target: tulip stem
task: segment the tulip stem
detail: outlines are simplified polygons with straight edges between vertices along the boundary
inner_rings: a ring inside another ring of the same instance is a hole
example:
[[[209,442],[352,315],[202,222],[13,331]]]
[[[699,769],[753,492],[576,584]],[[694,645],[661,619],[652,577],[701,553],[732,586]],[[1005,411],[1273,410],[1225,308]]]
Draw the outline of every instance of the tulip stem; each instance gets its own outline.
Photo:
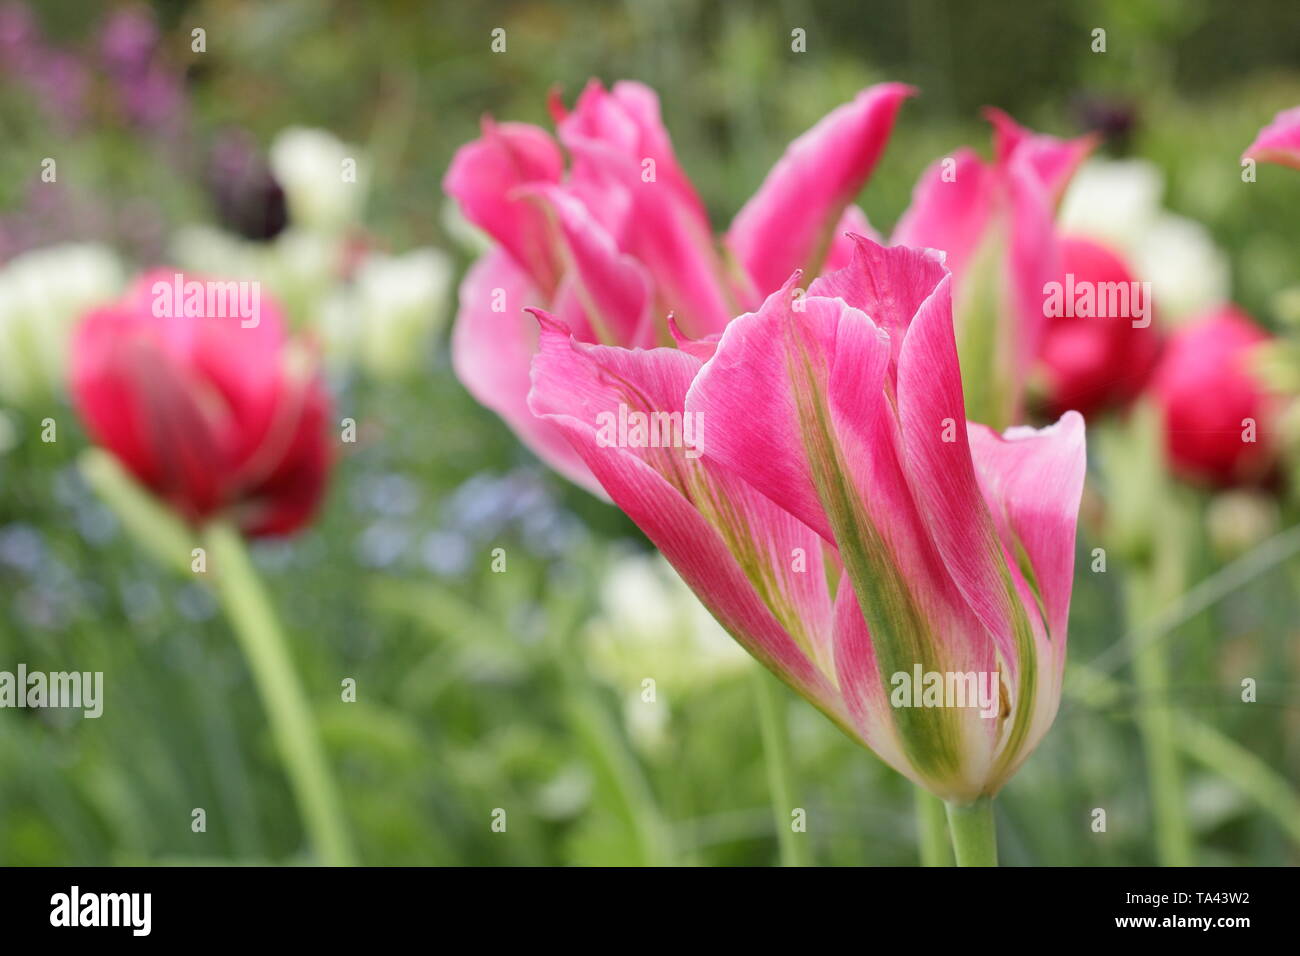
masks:
[[[355,861],[337,792],[310,707],[294,669],[283,634],[239,532],[225,523],[211,525],[206,540],[219,596],[254,678],[306,829],[321,860],[328,865],[352,865]]]
[[[947,817],[958,867],[977,866],[997,866],[997,849],[992,797],[983,796],[969,805],[947,804]]]
[[[770,797],[777,837],[781,865],[797,867],[812,865],[812,860],[807,844],[807,834],[794,831],[791,812],[795,809],[793,781],[786,716],[786,702],[776,679],[763,668],[756,666],[752,670]]]
[[[1169,664],[1165,644],[1146,638],[1146,624],[1152,616],[1152,608],[1160,605],[1168,574],[1161,575],[1162,567],[1138,566],[1130,569],[1126,579],[1130,624],[1129,631],[1133,636],[1132,669],[1138,696],[1136,720],[1146,760],[1152,820],[1158,861],[1161,866],[1189,866],[1193,864],[1192,841],[1182,796],[1182,777],[1170,697]]]
[[[918,828],[918,834],[921,865],[928,867],[948,867],[953,865],[953,856],[948,836],[945,806],[943,801],[917,785],[914,790]]]

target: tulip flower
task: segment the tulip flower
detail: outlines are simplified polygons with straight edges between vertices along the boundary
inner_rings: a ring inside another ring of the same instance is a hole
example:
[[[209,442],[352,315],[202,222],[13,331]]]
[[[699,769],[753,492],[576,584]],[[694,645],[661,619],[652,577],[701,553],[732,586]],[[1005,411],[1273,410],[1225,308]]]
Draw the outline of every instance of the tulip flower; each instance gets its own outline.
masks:
[[[1230,284],[1230,262],[1203,224],[1162,208],[1165,178],[1159,167],[1143,159],[1111,160],[1091,159],[1079,168],[1061,202],[1056,226],[1065,234],[1099,241],[1129,265],[1132,272],[1151,285],[1154,301],[1159,304],[1161,326],[1168,328],[1227,300]]]
[[[1249,365],[1258,347],[1272,338],[1241,310],[1229,304],[1212,311],[1172,334],[1149,388],[1163,415],[1166,454],[1175,471],[1187,478],[1222,487],[1255,483],[1271,478],[1276,464],[1276,440],[1273,431],[1273,400],[1265,386],[1256,377]]]
[[[614,502],[638,524],[730,634],[764,665],[892,767],[949,802],[959,862],[992,862],[989,803],[1049,729],[1059,702],[1073,568],[1075,531],[1085,465],[1083,419],[1072,411],[1043,431],[1016,427],[1002,435],[967,421],[953,327],[951,277],[938,252],[883,246],[856,236],[849,265],[798,290],[798,271],[755,310],[732,321],[720,337],[672,348],[630,349],[584,342],[554,316],[539,309],[541,347],[532,364],[531,409],[562,433]],[[984,715],[976,708],[898,692],[914,675],[989,679]],[[609,423],[635,415],[658,427],[616,434]]]
[[[1111,248],[1089,239],[1074,236],[1060,238],[1061,257],[1057,281],[1063,289],[1086,289],[1095,304],[1082,316],[1075,308],[1049,317],[1038,359],[1045,370],[1046,407],[1054,416],[1073,408],[1088,417],[1111,406],[1126,405],[1141,392],[1156,362],[1160,345],[1156,327],[1152,324],[1148,288],[1137,281],[1127,263]]]
[[[1300,169],[1300,107],[1295,107],[1278,113],[1270,124],[1261,129],[1255,140],[1243,153],[1243,157],[1292,167]]]
[[[1057,275],[1059,254],[1053,226],[1054,208],[1075,169],[1093,146],[1092,136],[1068,141],[1030,132],[996,109],[986,111],[994,127],[994,161],[986,162],[967,147],[933,164],[918,181],[911,204],[896,226],[892,239],[895,244],[943,250],[953,276],[957,341],[973,419],[1003,427],[1019,420],[1026,386],[1044,331],[1043,286]]]
[[[595,491],[599,484],[556,426],[528,412],[529,363],[539,347],[536,323],[520,312],[523,305],[543,305],[582,342],[645,348],[673,341],[666,317],[671,314],[684,334],[701,338],[720,333],[732,316],[761,302],[798,267],[814,276],[825,263],[842,264],[849,255],[844,229],[866,230],[864,215],[850,204],[870,175],[886,143],[899,105],[912,91],[901,84],[874,85],[828,115],[791,145],[752,199],[742,208],[719,247],[700,199],[676,157],[653,91],[639,83],[621,82],[608,89],[593,80],[570,110],[552,101],[559,142],[535,125],[484,121],[482,137],[458,150],[443,183],[467,219],[491,236],[496,246],[472,267],[460,288],[460,306],[453,336],[453,360],[459,378],[479,401],[496,411],[528,446],[562,474]]]
[[[238,317],[188,317],[183,308],[159,308],[155,288],[173,287],[174,273],[160,270],[140,277],[118,302],[90,311],[76,332],[72,361],[72,391],[77,409],[92,438],[113,453],[137,480],[189,522],[200,524],[218,517],[227,517],[249,535],[290,534],[313,516],[325,487],[330,457],[323,430],[329,403],[318,377],[285,337],[279,309],[271,300],[260,300],[257,326],[249,327]]]
[[[244,545],[244,536],[283,535],[298,530],[316,513],[331,461],[324,430],[329,411],[327,395],[307,356],[286,338],[278,304],[262,296],[257,284],[201,280],[165,269],[141,275],[117,302],[87,312],[74,335],[70,391],[88,434],[108,452],[93,450],[83,458],[83,474],[115,509],[138,542],[172,565],[189,563],[189,571],[210,575],[257,686],[307,830],[323,863],[351,863],[350,841],[315,723],[269,599]]]

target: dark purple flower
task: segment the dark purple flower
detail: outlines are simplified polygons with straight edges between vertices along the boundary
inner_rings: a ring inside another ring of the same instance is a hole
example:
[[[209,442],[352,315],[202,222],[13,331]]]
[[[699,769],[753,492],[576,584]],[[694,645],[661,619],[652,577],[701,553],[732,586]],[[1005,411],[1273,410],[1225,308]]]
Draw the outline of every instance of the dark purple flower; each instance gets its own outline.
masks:
[[[206,179],[218,219],[224,227],[246,238],[263,241],[272,239],[286,227],[288,220],[284,191],[273,176],[250,134],[241,129],[230,129],[221,134],[211,151]]]

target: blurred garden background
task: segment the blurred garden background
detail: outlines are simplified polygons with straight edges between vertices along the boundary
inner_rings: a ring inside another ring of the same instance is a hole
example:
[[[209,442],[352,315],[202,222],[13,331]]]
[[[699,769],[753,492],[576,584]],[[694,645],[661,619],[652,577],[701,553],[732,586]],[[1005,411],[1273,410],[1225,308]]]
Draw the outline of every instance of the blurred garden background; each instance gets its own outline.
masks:
[[[1212,284],[1281,337],[1300,329],[1300,174],[1269,165],[1244,184],[1239,155],[1277,111],[1300,103],[1300,12],[1290,0],[1042,2],[508,2],[496,3],[218,0],[140,4],[0,1],[0,670],[104,671],[104,713],[0,709],[0,864],[303,863],[315,860],[250,674],[207,581],[158,564],[91,484],[83,464],[87,443],[62,382],[68,331],[83,308],[114,297],[137,271],[158,264],[261,279],[323,352],[336,418],[356,421],[356,443],[340,443],[323,511],[302,534],[253,546],[335,771],[357,860],[370,864],[771,864],[778,859],[777,831],[755,702],[755,665],[730,645],[624,516],[547,470],[455,380],[446,349],[458,281],[482,242],[445,199],[440,181],[456,148],[477,135],[482,115],[551,126],[546,97],[554,87],[569,104],[589,78],[642,80],[656,89],[679,157],[721,229],[794,137],[867,84],[894,79],[918,86],[860,203],[878,229],[894,225],[924,167],[963,143],[988,153],[987,104],[1055,136],[1102,133],[1097,160],[1143,159],[1162,185],[1156,201],[1181,224],[1185,258],[1148,256],[1170,298]],[[1292,864],[1300,860],[1300,545],[1293,480],[1229,491],[1167,481],[1139,426],[1090,423],[1090,472],[1081,522],[1065,697],[1054,728],[998,801],[1004,864],[1136,865],[1158,861],[1139,723],[1154,708],[1176,715],[1182,800],[1199,864]],[[916,863],[913,788],[784,689],[794,806],[805,809],[811,857],[821,865]],[[1172,588],[1134,609],[1124,579],[1146,546],[1131,533],[1159,499],[1159,536],[1175,536],[1184,560]],[[1168,686],[1157,696],[1135,690],[1130,655],[1137,628],[1168,649]],[[358,183],[333,195],[305,189],[312,166],[357,157]],[[1257,680],[1258,700],[1242,703],[1242,678]],[[806,30],[807,52],[791,52],[792,29]],[[657,701],[641,700],[643,678],[656,679]],[[507,30],[504,54],[489,48],[496,27]],[[1091,50],[1097,27],[1106,29],[1106,53]],[[1119,219],[1143,198],[1116,200]]]

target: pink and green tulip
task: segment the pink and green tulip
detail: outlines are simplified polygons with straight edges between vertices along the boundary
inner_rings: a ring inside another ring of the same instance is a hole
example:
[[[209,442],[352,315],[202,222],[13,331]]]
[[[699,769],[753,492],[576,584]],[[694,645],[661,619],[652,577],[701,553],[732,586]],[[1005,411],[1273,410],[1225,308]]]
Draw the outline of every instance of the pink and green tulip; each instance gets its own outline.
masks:
[[[720,335],[670,348],[631,349],[583,342],[559,319],[540,310],[540,350],[533,362],[529,408],[558,431],[608,494],[648,535],[732,636],[780,678],[895,769],[958,808],[996,795],[1046,733],[1058,707],[1065,654],[1076,524],[1085,466],[1083,419],[1072,411],[1042,431],[1015,427],[1002,435],[967,420],[953,327],[951,276],[938,252],[885,247],[857,235],[848,266],[799,289],[797,272],[754,311],[733,320]],[[895,706],[890,690],[894,674],[996,674],[998,703],[989,718],[970,707]],[[667,422],[694,420],[697,446],[609,441],[603,425],[622,408]]]

